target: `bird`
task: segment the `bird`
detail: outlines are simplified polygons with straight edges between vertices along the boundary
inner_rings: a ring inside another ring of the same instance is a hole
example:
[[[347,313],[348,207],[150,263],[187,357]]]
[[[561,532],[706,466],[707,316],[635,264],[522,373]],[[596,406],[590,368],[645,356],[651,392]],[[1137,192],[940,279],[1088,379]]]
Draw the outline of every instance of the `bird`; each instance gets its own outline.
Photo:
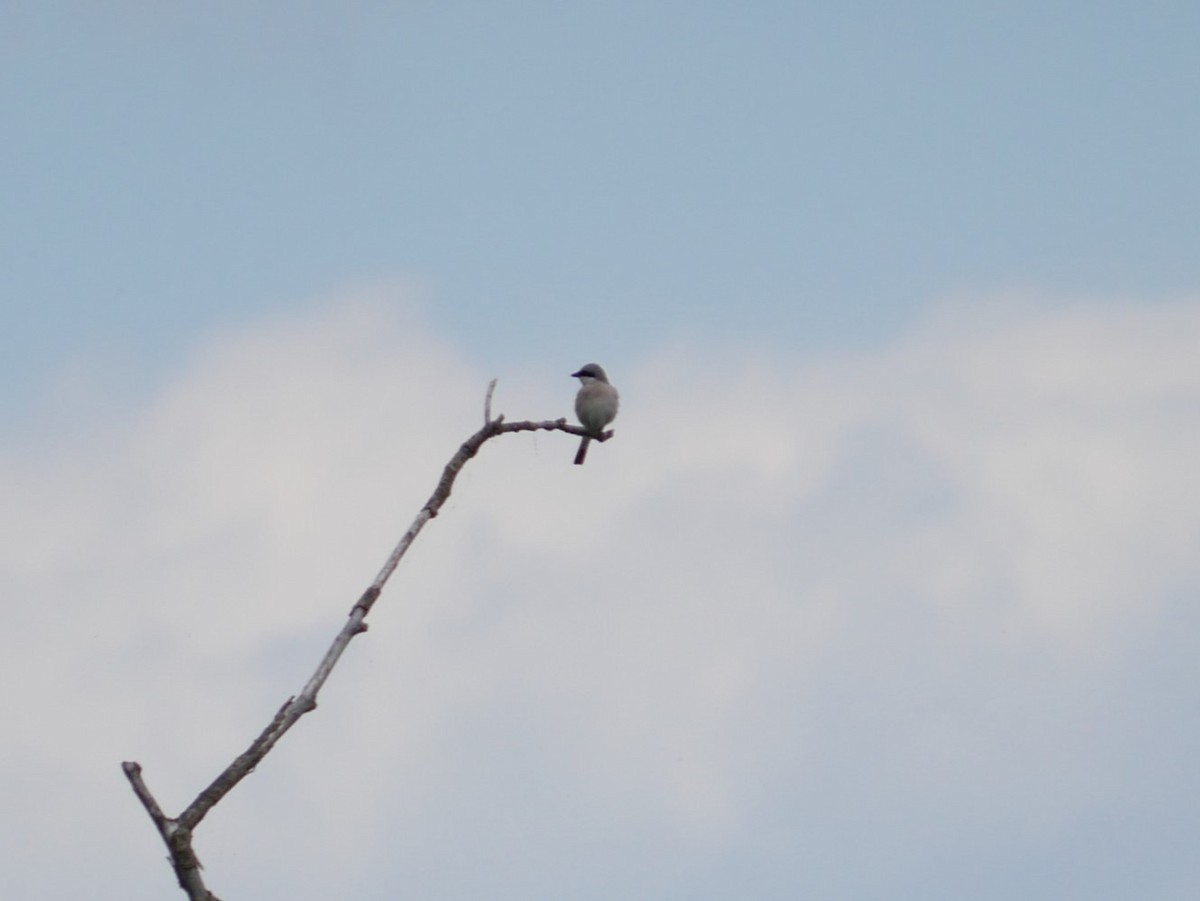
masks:
[[[583,427],[597,436],[618,415],[619,395],[617,389],[610,384],[603,368],[597,363],[587,363],[571,376],[580,379],[581,385],[575,400],[575,412]],[[591,436],[583,436],[574,461],[577,466],[584,463]]]

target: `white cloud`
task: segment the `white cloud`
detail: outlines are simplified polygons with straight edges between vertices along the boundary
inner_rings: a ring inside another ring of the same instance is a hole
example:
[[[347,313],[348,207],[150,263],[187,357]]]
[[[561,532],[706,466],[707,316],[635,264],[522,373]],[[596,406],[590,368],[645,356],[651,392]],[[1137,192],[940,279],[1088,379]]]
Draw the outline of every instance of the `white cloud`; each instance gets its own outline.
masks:
[[[1168,748],[1153,773],[1135,765],[1157,729],[1192,708],[1162,683],[1195,658],[1195,641],[1171,626],[1198,581],[1200,414],[1200,303],[1032,309],[976,324],[964,305],[946,308],[879,353],[790,360],[678,345],[613,376],[624,396],[616,437],[573,468],[571,438],[547,433],[492,441],[463,473],[451,502],[420,538],[312,713],[198,832],[211,886],[222,896],[491,897],[728,897],[753,884],[757,897],[855,897],[877,880],[900,898],[1009,856],[995,896],[1056,897],[1042,882],[1021,882],[1021,861],[1049,859],[1106,873],[1083,827],[1102,810],[1163,823],[1196,795],[1194,785],[1157,816],[1141,804],[1183,765]],[[4,827],[0,889],[13,898],[78,894],[87,874],[57,867],[64,820],[100,837],[93,862],[114,897],[164,896],[171,881],[150,826],[119,778],[119,760],[137,758],[167,807],[176,811],[259,730],[278,704],[303,683],[352,603],[433,487],[442,464],[479,422],[487,377],[394,299],[363,296],[210,340],[148,406],[118,417],[101,441],[91,432],[3,460],[3,585],[14,606],[2,646],[9,738],[0,743],[10,799],[30,814]],[[574,384],[534,366],[501,376],[495,407],[513,419],[566,415]],[[1176,883],[1200,878],[1192,863],[1156,867]],[[847,870],[870,846],[876,875]],[[1164,675],[1129,679],[1150,658]]]

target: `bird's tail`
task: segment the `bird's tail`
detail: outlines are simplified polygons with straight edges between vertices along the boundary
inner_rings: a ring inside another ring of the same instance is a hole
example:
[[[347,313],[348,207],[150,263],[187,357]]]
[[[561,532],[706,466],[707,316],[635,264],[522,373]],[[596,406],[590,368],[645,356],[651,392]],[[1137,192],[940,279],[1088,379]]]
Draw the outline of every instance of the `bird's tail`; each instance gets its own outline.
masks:
[[[574,465],[582,465],[585,461],[587,450],[591,439],[588,437],[583,437],[574,460]]]

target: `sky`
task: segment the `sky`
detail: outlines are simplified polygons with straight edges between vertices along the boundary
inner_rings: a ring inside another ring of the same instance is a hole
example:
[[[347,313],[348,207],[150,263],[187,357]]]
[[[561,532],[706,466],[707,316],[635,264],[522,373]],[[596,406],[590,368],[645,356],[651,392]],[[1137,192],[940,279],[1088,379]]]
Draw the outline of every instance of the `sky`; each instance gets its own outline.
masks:
[[[1200,562],[1200,215],[1199,8],[1189,3],[369,3],[51,3],[0,2],[0,299],[0,584],[10,623],[0,636],[0,897],[154,899],[179,895],[158,837],[122,776],[120,761],[137,760],[168,813],[179,813],[301,687],[461,442],[481,424],[486,383],[498,378],[493,408],[511,420],[569,417],[578,366],[601,361],[622,395],[615,435],[574,468],[572,438],[548,432],[495,439],[463,471],[450,502],[419,538],[321,695],[320,703],[196,831],[209,888],[222,898],[605,899],[1194,899],[1200,887],[1194,844],[1200,824]]]

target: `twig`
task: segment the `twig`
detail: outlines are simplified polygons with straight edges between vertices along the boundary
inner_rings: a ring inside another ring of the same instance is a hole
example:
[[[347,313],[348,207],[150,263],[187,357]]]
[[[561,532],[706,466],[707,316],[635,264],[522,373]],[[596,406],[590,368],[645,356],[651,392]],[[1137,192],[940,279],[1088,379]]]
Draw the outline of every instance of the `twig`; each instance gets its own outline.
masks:
[[[389,556],[373,581],[351,608],[348,619],[330,646],[317,668],[300,693],[284,702],[268,725],[250,745],[175,819],[166,816],[144,782],[140,763],[124,761],[122,768],[134,791],[166,844],[179,883],[191,901],[219,901],[205,886],[200,875],[201,866],[192,847],[192,832],[212,808],[258,765],[265,756],[302,716],[317,707],[317,695],[351,640],[368,629],[365,620],[386,583],[425,524],[435,517],[448,498],[460,471],[488,440],[502,434],[530,431],[560,431],[604,442],[614,434],[610,431],[595,435],[581,427],[568,424],[566,419],[505,423],[503,415],[491,418],[491,403],[496,382],[494,378],[488,385],[484,404],[485,420],[483,427],[464,442],[446,465],[436,488]]]
[[[484,415],[484,422],[486,426],[491,420],[491,404],[494,390],[498,380],[494,378],[489,382],[485,396]]]

